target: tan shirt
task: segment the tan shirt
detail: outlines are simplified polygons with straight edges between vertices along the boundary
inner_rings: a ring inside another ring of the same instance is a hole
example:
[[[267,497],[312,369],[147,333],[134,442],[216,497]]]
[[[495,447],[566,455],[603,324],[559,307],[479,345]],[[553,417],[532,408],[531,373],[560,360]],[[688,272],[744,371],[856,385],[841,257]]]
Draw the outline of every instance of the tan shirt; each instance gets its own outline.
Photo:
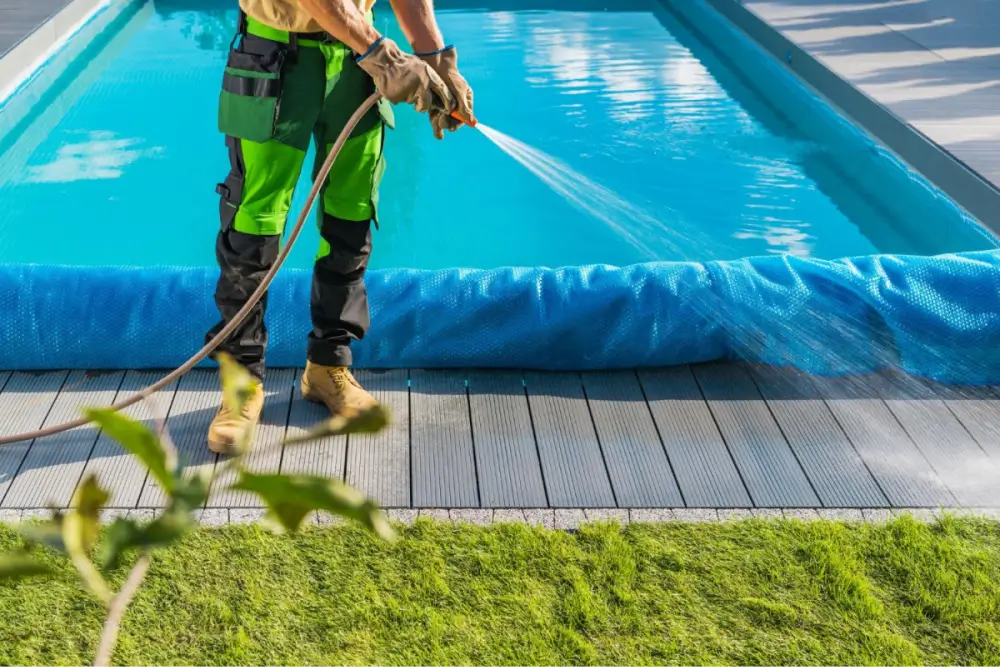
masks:
[[[298,0],[239,0],[240,7],[249,16],[275,29],[293,32],[319,32],[324,30],[299,4]],[[376,0],[352,0],[363,13],[368,13]]]

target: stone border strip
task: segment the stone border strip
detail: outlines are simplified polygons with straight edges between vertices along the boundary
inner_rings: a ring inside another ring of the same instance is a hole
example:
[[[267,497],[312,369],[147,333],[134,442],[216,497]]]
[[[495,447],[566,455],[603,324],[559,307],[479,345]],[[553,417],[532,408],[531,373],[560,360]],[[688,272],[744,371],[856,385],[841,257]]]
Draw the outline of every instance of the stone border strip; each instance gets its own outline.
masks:
[[[876,509],[838,508],[812,509],[577,509],[390,509],[385,511],[391,520],[408,525],[420,518],[459,524],[483,526],[508,523],[518,523],[543,527],[555,530],[575,530],[584,524],[598,522],[615,522],[623,525],[631,523],[693,523],[742,521],[751,519],[804,521],[825,520],[848,522],[883,523],[896,517],[907,515],[919,521],[932,522],[947,514],[959,517],[974,517],[1000,521],[1000,509],[984,508],[958,508],[941,510],[920,508]],[[198,522],[207,527],[258,523],[264,518],[265,509],[209,508],[197,511]],[[49,509],[2,509],[0,513],[0,523],[12,524],[27,520],[48,518]],[[107,509],[102,511],[102,523],[110,523],[121,516],[149,521],[160,511],[151,509]],[[340,523],[339,519],[324,513],[314,513],[313,524],[322,526]]]

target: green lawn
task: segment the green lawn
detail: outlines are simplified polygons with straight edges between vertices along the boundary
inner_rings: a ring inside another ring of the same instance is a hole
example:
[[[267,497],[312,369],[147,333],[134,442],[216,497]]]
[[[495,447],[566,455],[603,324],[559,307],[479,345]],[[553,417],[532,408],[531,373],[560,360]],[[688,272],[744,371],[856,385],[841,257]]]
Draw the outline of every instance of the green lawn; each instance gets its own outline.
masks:
[[[523,526],[463,527],[422,521],[406,530],[398,544],[385,545],[352,528],[315,529],[295,538],[273,536],[251,525],[199,531],[179,546],[156,554],[148,581],[127,613],[115,660],[127,664],[621,664],[707,663],[750,664],[1000,664],[1000,523],[950,517],[930,526],[905,518],[886,525],[749,521],[719,524],[595,525],[570,534]],[[103,613],[99,605],[81,590],[69,568],[61,567],[58,579],[0,583],[0,664],[85,664],[91,661]],[[0,525],[0,551],[18,544],[13,531]]]

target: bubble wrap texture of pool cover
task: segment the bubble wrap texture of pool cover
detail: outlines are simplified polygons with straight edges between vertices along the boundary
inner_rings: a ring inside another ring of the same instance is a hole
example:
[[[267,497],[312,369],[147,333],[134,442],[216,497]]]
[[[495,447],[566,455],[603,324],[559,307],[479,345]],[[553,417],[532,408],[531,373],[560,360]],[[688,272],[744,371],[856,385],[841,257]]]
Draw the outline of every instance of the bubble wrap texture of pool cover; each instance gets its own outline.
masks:
[[[948,382],[1000,383],[1000,252],[988,252],[932,257],[875,256],[835,261],[778,256],[709,263],[650,263],[621,268],[601,266],[561,269],[443,270],[439,271],[387,270],[369,273],[373,328],[355,348],[358,367],[506,367],[559,370],[618,369],[734,359],[789,365],[818,374],[873,371],[889,367]],[[212,297],[217,272],[206,268],[83,268],[28,265],[0,266],[0,367],[7,370],[175,368],[201,347],[205,331],[218,319]],[[302,366],[309,328],[310,271],[290,270],[280,273],[270,292],[267,319],[271,344],[267,363],[273,366]]]

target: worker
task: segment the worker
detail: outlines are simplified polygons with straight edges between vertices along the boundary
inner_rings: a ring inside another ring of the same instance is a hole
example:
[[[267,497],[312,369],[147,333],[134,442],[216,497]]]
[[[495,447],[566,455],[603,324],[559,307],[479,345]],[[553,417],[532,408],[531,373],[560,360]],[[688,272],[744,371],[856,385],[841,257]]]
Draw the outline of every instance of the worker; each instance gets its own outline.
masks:
[[[474,121],[472,90],[458,70],[456,48],[444,44],[430,0],[391,0],[391,5],[413,53],[407,53],[373,26],[373,0],[240,0],[239,24],[227,58],[219,101],[218,127],[226,137],[230,163],[229,176],[219,185],[221,226],[215,244],[220,273],[214,297],[222,318],[206,335],[208,341],[235,316],[275,262],[293,195],[310,141],[317,142],[316,170],[353,113],[377,89],[385,98],[359,121],[336,160],[320,194],[320,245],[314,265],[310,301],[312,328],[308,335],[306,368],[300,382],[303,398],[326,405],[333,415],[350,415],[378,404],[351,374],[351,343],[364,337],[369,328],[369,306],[363,281],[372,246],[372,223],[378,229],[378,189],[385,167],[383,152],[385,130],[394,128],[392,105],[406,103],[429,116],[434,135],[439,139],[462,124],[450,115],[452,111]],[[232,453],[240,435],[257,426],[263,406],[266,345],[265,297],[219,348],[247,368],[257,381],[251,398],[240,411],[224,400],[208,430],[208,449],[218,453]]]

